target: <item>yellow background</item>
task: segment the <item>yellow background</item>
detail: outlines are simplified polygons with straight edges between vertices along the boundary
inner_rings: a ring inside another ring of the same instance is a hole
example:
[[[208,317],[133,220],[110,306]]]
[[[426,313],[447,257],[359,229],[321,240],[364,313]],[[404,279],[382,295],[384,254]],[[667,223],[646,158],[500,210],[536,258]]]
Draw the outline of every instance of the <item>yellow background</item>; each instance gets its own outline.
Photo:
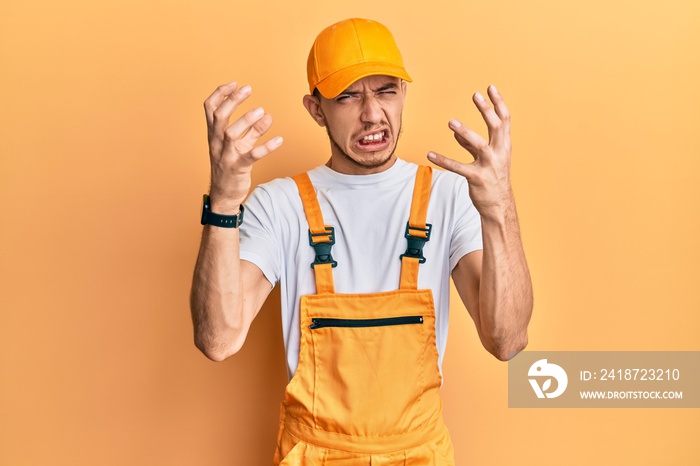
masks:
[[[0,234],[0,465],[269,465],[274,447],[279,404],[286,380],[276,291],[255,323],[242,353],[219,365],[208,361],[193,347],[188,306],[189,287],[201,229],[199,222],[201,196],[209,184],[203,101],[219,84],[234,80],[254,86],[248,107],[261,105],[276,118],[272,134],[286,138],[282,148],[255,167],[255,183],[303,171],[325,161],[329,150],[325,134],[302,109],[307,52],[316,34],[325,26],[349,16],[371,17],[388,25],[397,39],[414,82],[410,85],[399,152],[407,160],[423,162],[428,149],[469,159],[452,139],[446,121],[455,117],[485,134],[485,127],[469,96],[495,83],[513,114],[513,181],[535,292],[529,350],[699,350],[700,179],[700,4],[696,1],[406,1],[302,2],[76,1],[1,0],[0,7],[0,193],[3,213]],[[459,465],[699,464],[700,417],[697,409],[507,409],[507,368],[482,349],[470,320],[455,295],[445,366],[444,403]]]

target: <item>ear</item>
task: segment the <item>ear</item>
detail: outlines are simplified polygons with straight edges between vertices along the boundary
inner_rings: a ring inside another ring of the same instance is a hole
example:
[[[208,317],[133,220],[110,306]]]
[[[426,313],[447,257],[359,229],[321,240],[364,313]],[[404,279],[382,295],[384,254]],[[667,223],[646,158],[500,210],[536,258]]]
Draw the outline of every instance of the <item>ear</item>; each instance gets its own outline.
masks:
[[[303,104],[311,116],[316,122],[319,126],[324,127],[326,126],[326,122],[325,117],[321,109],[320,99],[315,96],[306,94],[303,98]]]
[[[405,101],[407,90],[407,81],[403,80],[401,80],[401,86],[403,98],[404,103]]]

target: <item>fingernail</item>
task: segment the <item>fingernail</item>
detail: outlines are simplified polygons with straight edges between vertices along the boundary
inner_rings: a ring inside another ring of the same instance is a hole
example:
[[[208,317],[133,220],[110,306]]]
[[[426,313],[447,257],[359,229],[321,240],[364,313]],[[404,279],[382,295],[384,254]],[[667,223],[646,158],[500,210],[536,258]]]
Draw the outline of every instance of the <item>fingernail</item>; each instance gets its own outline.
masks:
[[[231,82],[225,85],[226,86],[228,87],[233,86],[237,84],[237,82],[233,81],[235,82]]]
[[[490,87],[491,87],[493,92],[497,94],[499,93],[496,87],[494,86],[496,85],[491,84]]]
[[[243,86],[239,91],[240,94],[243,95],[249,94],[251,91],[252,90],[250,85],[245,85],[247,86]]]
[[[256,118],[262,116],[264,113],[264,111],[262,107],[258,107],[252,111],[251,115]]]
[[[451,119],[449,123],[452,127],[458,128],[462,126],[462,123],[455,119]]]
[[[436,154],[432,152],[428,152],[427,156],[429,160],[430,160],[434,161],[436,158]]]
[[[272,139],[272,144],[276,146],[278,146],[282,144],[283,142],[283,138],[278,136]]]
[[[478,92],[475,95],[477,100],[481,102],[484,102],[485,99],[484,99],[483,95]]]

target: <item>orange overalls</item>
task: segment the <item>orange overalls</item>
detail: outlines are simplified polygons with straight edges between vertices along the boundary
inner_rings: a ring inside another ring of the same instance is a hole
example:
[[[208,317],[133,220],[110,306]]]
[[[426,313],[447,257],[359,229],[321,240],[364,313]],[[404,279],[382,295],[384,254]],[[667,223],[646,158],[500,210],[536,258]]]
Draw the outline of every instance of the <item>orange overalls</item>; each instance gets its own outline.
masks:
[[[401,256],[402,265],[399,290],[364,294],[335,294],[332,269],[336,264],[329,252],[335,241],[333,228],[325,225],[314,189],[306,172],[293,178],[298,187],[309,226],[310,243],[317,252],[313,265],[317,294],[301,296],[300,319],[301,338],[298,366],[286,389],[285,401],[281,405],[280,429],[274,464],[302,466],[313,465],[454,465],[452,442],[442,417],[442,405],[438,392],[441,383],[435,332],[435,313],[431,289],[417,290],[419,263],[425,262],[421,248],[431,235],[426,220],[432,175],[431,168],[420,166],[417,172],[406,235],[409,245],[406,253]]]

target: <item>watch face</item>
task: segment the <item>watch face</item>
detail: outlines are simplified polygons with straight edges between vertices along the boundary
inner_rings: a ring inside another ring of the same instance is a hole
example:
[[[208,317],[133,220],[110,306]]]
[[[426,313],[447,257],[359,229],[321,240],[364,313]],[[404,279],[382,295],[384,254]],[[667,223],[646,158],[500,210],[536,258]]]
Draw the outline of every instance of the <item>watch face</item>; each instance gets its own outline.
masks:
[[[207,223],[207,213],[208,213],[210,209],[209,201],[209,196],[206,194],[204,194],[201,212],[201,224],[204,225]]]

